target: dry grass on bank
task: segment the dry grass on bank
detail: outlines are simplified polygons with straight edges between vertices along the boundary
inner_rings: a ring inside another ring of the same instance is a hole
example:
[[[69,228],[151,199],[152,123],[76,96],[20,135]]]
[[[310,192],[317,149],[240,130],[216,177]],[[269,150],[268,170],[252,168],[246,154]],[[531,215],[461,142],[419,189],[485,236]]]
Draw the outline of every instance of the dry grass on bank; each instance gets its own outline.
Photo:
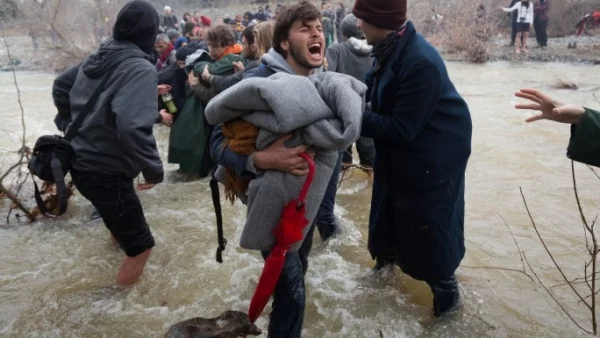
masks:
[[[109,36],[116,15],[126,0],[45,0],[41,3],[34,0],[1,0],[0,5],[0,19],[4,28],[12,26],[20,36],[31,34],[39,36],[41,47],[46,49],[51,56],[44,62],[49,62],[48,69],[61,70],[76,63],[95,49],[98,44],[95,32],[100,28]],[[500,3],[494,0],[481,0],[477,2],[466,0],[445,1],[441,0],[409,1],[408,15],[417,27],[422,32],[438,47],[447,53],[459,53],[472,62],[486,62],[490,37],[510,34],[510,21],[508,15],[499,9],[500,5],[508,6],[510,0],[504,0]],[[214,19],[220,16],[230,17],[248,10],[255,11],[260,4],[249,0],[151,0],[159,10],[165,5],[172,6],[180,18],[183,13],[198,10]],[[600,0],[556,0],[551,2],[552,6],[548,29],[550,36],[561,36],[573,34],[575,25],[584,14],[596,9],[600,9]],[[476,23],[477,8],[481,3],[485,6],[487,14],[484,22]],[[15,20],[7,20],[6,16],[14,15],[15,3],[18,4],[20,13],[25,13]],[[440,25],[432,20],[433,10],[444,17]],[[286,4],[296,1],[270,1],[272,7],[278,2]],[[347,9],[352,7],[354,1],[344,1]],[[320,5],[320,1],[313,1],[316,5]],[[329,1],[334,5],[338,1]]]

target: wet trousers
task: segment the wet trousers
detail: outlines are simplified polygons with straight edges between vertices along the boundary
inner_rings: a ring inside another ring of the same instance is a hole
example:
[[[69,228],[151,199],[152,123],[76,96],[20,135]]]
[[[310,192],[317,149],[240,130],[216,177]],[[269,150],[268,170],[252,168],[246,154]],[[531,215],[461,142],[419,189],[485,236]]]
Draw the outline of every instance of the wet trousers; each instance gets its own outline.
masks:
[[[291,252],[287,253],[282,273],[276,286],[273,296],[272,310],[269,323],[268,334],[268,338],[297,338],[301,337],[305,310],[306,296],[304,277],[308,268],[308,257],[312,247],[315,225],[313,224],[300,249],[296,252]],[[268,256],[269,252],[261,252],[264,259]]]

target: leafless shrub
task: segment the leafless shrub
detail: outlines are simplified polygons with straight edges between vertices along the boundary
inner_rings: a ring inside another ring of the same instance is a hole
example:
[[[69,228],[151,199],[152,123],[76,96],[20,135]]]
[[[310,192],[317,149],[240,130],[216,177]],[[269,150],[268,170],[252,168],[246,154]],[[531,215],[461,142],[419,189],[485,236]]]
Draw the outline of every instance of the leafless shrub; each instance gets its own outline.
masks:
[[[598,217],[597,215],[592,222],[587,219],[581,205],[576,178],[574,163],[573,161],[571,167],[574,193],[585,236],[585,247],[589,257],[583,264],[583,277],[569,278],[565,273],[556,259],[542,236],[529,208],[524,193],[520,190],[524,205],[536,233],[540,241],[556,269],[564,282],[552,287],[547,287],[541,280],[525,256],[525,261],[539,283],[553,300],[573,323],[577,327],[587,333],[598,336],[597,304],[597,296],[600,291],[598,285],[598,277],[599,273],[597,268],[598,256],[600,252],[600,244],[598,240],[595,227]],[[588,310],[590,315],[590,324],[579,323],[574,317],[558,299],[554,295],[551,289],[554,287],[564,287],[568,288],[572,291],[578,306],[581,306]],[[599,180],[600,176],[596,173],[592,167],[588,167]]]
[[[435,45],[447,53],[462,53],[469,62],[481,63],[487,61],[487,46],[494,29],[494,19],[486,14],[485,10],[479,10],[480,4],[466,1],[440,2],[431,0],[412,5],[409,10],[411,19],[422,33]]]
[[[15,161],[6,167],[3,166],[0,171],[0,194],[11,201],[11,205],[7,217],[9,221],[12,210],[17,209],[21,210],[32,222],[35,218],[31,210],[24,205],[19,195],[24,184],[29,177],[29,173],[25,173],[23,169],[31,154],[30,150],[26,145],[26,129],[23,105],[22,106],[21,95],[14,67],[12,67],[12,73],[15,87],[17,91],[17,99],[21,114],[22,131],[20,149],[13,151],[5,151],[8,158]],[[12,58],[9,46],[5,37],[4,30],[0,28],[3,44],[6,49],[9,60]],[[13,179],[12,183],[6,183],[11,179]]]
[[[583,18],[585,14],[600,10],[600,3],[596,0],[564,0],[562,1],[553,1],[551,4],[550,19],[548,27],[549,36],[554,37],[561,37],[567,35],[571,35],[575,33],[575,24]]]

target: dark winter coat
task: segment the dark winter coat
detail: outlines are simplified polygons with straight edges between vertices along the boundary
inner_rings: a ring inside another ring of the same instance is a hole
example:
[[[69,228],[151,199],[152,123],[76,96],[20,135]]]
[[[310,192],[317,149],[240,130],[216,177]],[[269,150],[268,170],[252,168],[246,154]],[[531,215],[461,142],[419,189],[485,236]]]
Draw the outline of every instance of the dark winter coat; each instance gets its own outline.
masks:
[[[212,75],[210,81],[210,86],[218,93],[219,93],[231,87],[241,81],[248,72],[260,65],[260,61],[252,61],[248,63],[245,67],[243,71],[238,72],[232,75],[224,76],[216,75]]]
[[[158,74],[158,84],[160,85],[164,84],[168,85],[172,87],[171,92],[173,100],[179,112],[181,110],[185,102],[186,97],[187,79],[187,74],[185,73],[185,69],[179,68],[177,64],[173,64],[168,67],[164,70]],[[158,99],[159,105],[159,109],[167,109],[163,101],[159,95]],[[176,113],[175,117],[178,115]]]
[[[457,92],[448,75],[444,62],[438,53],[415,29],[412,23],[408,21],[405,33],[393,48],[389,58],[377,73],[370,72],[367,76],[372,111],[364,111],[362,136],[374,138],[377,154],[374,170],[374,182],[369,229],[369,250],[373,258],[395,256],[396,262],[404,272],[416,279],[431,281],[453,275],[465,254],[464,237],[464,195],[465,171],[471,151],[472,124],[468,106]]]
[[[589,109],[586,109],[586,113],[578,125],[572,125],[571,130],[571,138],[569,143],[567,155],[570,159],[590,165],[600,167],[600,112]]]
[[[518,18],[518,11],[513,11],[513,12],[506,14],[510,17],[511,17],[512,22],[516,22]],[[508,8],[512,8],[515,4],[519,2],[521,0],[511,0],[511,2]]]
[[[543,22],[545,22],[549,21],[549,15],[550,5],[549,0],[544,0],[546,1],[541,1],[540,3],[535,5],[534,9],[534,13],[535,19],[536,20]]]
[[[54,81],[52,91],[52,95],[54,103],[58,111],[57,115],[55,117],[54,121],[59,131],[64,132],[71,122],[70,92],[77,77],[81,64],[71,68],[59,76]]]
[[[172,15],[167,16],[163,16],[162,26],[164,26],[167,30],[170,29],[179,30],[179,24],[178,20],[176,16],[172,14]]]
[[[58,77],[55,82],[71,87],[69,95],[71,121],[74,121],[97,88],[106,76],[110,76],[110,80],[100,96],[94,109],[89,112],[78,133],[71,142],[75,155],[72,168],[85,172],[100,172],[110,174],[120,174],[129,178],[135,178],[141,172],[149,183],[162,183],[164,172],[153,134],[153,125],[156,121],[158,108],[156,99],[157,87],[157,71],[148,60],[148,56],[137,46],[129,42],[112,40],[101,46],[97,53],[90,55],[76,70],[71,69]],[[69,83],[75,73],[74,82]]]
[[[355,38],[351,38],[344,42],[333,44],[327,49],[326,56],[328,65],[327,70],[352,76],[360,81],[364,82],[365,76],[372,67],[373,61],[371,54],[372,47],[367,44],[365,40],[359,40]]]

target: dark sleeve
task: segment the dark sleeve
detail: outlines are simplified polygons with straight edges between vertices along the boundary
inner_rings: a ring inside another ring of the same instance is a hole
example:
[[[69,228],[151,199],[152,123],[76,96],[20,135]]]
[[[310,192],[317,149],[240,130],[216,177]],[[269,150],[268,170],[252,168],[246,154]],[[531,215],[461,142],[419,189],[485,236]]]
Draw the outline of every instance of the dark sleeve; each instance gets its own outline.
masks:
[[[403,144],[413,141],[423,130],[437,106],[441,91],[441,75],[435,64],[428,60],[420,60],[411,65],[403,76],[396,79],[396,92],[394,98],[394,106],[390,115],[382,115],[366,110],[363,116],[362,136],[373,138],[382,142]]]
[[[196,99],[201,101],[205,104],[209,104],[207,103],[214,98],[218,93],[214,87],[208,86],[201,81],[200,82],[200,83],[194,87],[193,92]]]
[[[241,81],[243,77],[244,72],[239,72],[232,75],[226,76],[212,75],[210,81],[212,89],[213,88],[219,93],[225,90]]]
[[[53,83],[52,94],[53,100],[58,112],[54,120],[57,127],[63,133],[71,121],[70,97],[70,93],[78,74],[80,65],[71,68],[57,77]]]
[[[219,93],[233,86],[254,73],[254,69],[258,68],[259,64],[258,62],[248,62],[245,66],[244,70],[229,76],[223,76],[215,75],[211,76],[211,86],[215,88],[217,91]]]
[[[231,170],[239,177],[253,177],[252,173],[246,171],[246,167],[248,156],[239,155],[223,145],[225,138],[222,131],[222,125],[217,125],[214,129],[211,136],[210,151],[212,159],[219,165]]]
[[[156,113],[158,109],[156,98],[156,89],[158,84],[156,71],[148,63],[146,67],[132,68],[125,73],[122,86],[114,95],[111,102],[112,111],[115,115],[118,136],[123,149],[138,165],[142,172],[147,183],[161,183],[164,178],[163,166],[157,148],[156,141],[153,135],[153,126],[156,120]]]
[[[571,136],[568,148],[567,155],[572,160],[594,166],[600,167],[600,112],[589,109],[586,109],[586,113],[582,118],[579,125],[571,125]]]
[[[256,77],[260,77],[259,72],[260,74],[261,68],[261,67],[265,67],[261,65],[259,66],[244,72],[243,75],[242,79],[244,80],[250,78]]]

